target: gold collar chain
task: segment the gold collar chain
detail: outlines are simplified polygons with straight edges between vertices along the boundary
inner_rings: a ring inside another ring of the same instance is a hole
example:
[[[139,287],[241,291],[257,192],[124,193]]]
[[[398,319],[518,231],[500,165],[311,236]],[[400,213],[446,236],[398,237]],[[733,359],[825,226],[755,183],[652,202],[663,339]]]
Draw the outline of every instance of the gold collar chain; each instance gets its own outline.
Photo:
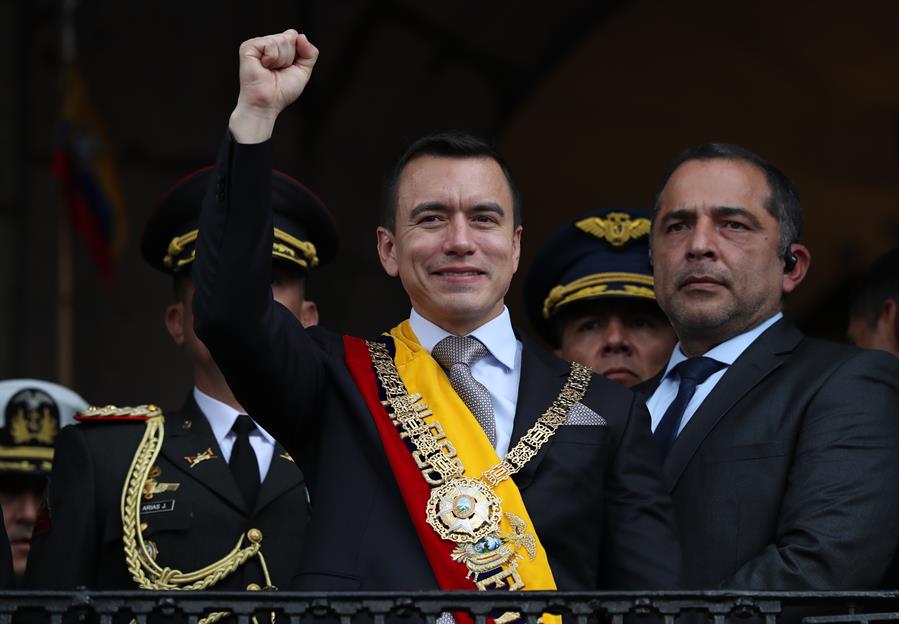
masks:
[[[442,538],[459,543],[475,543],[498,530],[502,515],[501,500],[491,489],[521,470],[538,452],[564,422],[572,406],[581,400],[589,385],[592,371],[587,367],[573,362],[566,383],[554,401],[502,460],[484,471],[479,478],[464,477],[464,467],[438,421],[424,422],[432,413],[419,393],[409,394],[398,373],[393,359],[384,342],[366,341],[373,365],[386,396],[382,403],[391,409],[391,417],[402,438],[408,438],[414,448],[413,457],[429,485],[434,486],[427,507],[427,521]]]

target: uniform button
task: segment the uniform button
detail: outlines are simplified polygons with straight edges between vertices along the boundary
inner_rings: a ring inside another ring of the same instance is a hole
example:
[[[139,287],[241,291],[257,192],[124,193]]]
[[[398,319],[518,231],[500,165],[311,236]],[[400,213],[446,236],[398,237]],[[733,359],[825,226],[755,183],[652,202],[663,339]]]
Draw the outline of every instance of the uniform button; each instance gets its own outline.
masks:
[[[251,529],[247,531],[247,536],[250,542],[257,544],[261,542],[263,538],[263,534],[259,529],[255,528],[251,528]]]
[[[249,591],[259,591],[261,590],[261,586],[255,583],[251,583],[245,588]]]

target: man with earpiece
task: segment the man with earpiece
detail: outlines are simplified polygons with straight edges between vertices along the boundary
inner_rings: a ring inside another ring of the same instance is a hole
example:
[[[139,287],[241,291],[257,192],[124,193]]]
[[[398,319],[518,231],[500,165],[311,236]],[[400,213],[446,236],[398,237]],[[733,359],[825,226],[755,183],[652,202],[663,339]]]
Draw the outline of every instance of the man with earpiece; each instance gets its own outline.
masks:
[[[667,487],[674,502],[684,559],[687,587],[756,590],[859,590],[883,587],[899,536],[899,361],[887,354],[806,338],[781,312],[784,297],[795,290],[809,270],[811,254],[800,241],[802,215],[797,191],[781,171],[754,153],[730,144],[707,144],[685,150],[671,165],[655,197],[651,243],[656,299],[671,321],[679,340],[662,374],[636,388],[646,394]]]

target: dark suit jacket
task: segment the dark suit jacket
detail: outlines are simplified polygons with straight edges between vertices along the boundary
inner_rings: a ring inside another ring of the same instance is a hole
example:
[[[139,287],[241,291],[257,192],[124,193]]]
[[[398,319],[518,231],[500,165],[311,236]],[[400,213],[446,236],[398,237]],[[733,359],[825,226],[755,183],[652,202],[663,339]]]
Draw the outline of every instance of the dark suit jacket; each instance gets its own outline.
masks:
[[[899,540],[899,362],[887,353],[861,350],[805,337],[784,318],[768,329],[736,360],[680,433],[663,465],[664,478],[674,501],[684,554],[686,580],[689,588],[729,588],[759,590],[836,590],[879,588]],[[660,382],[658,377],[638,389],[650,397]]]
[[[409,518],[371,417],[345,366],[341,337],[320,328],[303,329],[283,307],[273,302],[270,287],[271,212],[264,209],[269,197],[270,145],[240,146],[226,139],[201,217],[197,259],[194,269],[196,331],[216,359],[237,397],[254,414],[268,414],[262,424],[296,456],[311,485],[313,512],[297,585],[301,589],[433,589],[438,586]],[[678,585],[680,558],[671,520],[670,505],[662,486],[645,408],[629,391],[595,376],[583,402],[607,420],[608,426],[563,426],[533,461],[514,477],[548,555],[558,588],[569,590],[607,588],[666,588]],[[512,441],[513,445],[558,395],[569,367],[526,341]]]
[[[188,572],[215,562],[234,548],[241,533],[255,527],[263,532],[261,548],[274,585],[287,589],[295,573],[306,522],[307,506],[303,477],[295,463],[284,457],[285,449],[276,446],[270,468],[261,487],[255,510],[248,510],[206,419],[191,396],[181,411],[166,416],[164,442],[156,463],[161,470],[157,482],[179,484],[177,491],[160,493],[143,503],[141,519],[148,524],[143,536],[158,547],[157,563]],[[26,574],[27,587],[43,589],[71,589],[81,585],[94,589],[136,589],[124,561],[120,499],[127,471],[146,427],[143,422],[87,422],[64,428],[58,435],[49,491],[50,530],[34,537]],[[211,589],[243,590],[251,583],[265,585],[258,559],[253,559]],[[211,448],[216,457],[191,467],[185,458]]]

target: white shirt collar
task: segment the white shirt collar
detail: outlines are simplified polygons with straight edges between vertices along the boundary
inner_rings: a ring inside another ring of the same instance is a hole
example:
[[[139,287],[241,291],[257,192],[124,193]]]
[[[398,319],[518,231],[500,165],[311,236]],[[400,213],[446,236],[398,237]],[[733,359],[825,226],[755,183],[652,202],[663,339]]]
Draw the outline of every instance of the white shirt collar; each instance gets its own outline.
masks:
[[[217,443],[221,446],[226,436],[230,433],[237,418],[241,413],[230,406],[206,394],[194,386],[193,393],[194,399],[209,423]],[[274,444],[274,438],[256,422],[256,428],[269,443]]]
[[[512,328],[509,310],[504,305],[502,313],[495,318],[472,331],[469,335],[476,338],[483,343],[493,357],[509,370],[514,369],[517,350],[517,339]],[[413,307],[409,319],[411,327],[420,343],[430,353],[439,341],[452,334],[422,316]]]
[[[726,341],[714,347],[702,355],[723,363],[729,366],[767,329],[783,317],[782,311],[778,313],[753,328]],[[680,340],[673,351],[663,377],[666,377],[675,366],[688,358],[681,350]]]

